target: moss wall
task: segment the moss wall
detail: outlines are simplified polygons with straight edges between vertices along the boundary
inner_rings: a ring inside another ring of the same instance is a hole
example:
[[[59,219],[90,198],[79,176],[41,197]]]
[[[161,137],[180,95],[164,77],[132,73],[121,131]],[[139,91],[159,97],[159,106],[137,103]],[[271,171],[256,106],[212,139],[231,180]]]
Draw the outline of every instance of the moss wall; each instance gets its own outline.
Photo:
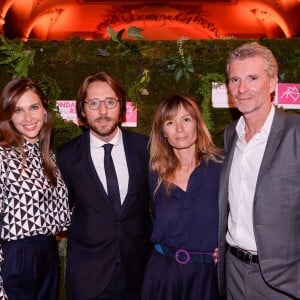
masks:
[[[51,101],[53,110],[56,99],[75,99],[77,91],[81,83],[86,76],[99,71],[106,71],[118,80],[127,91],[131,91],[132,100],[137,103],[139,108],[138,127],[132,130],[149,134],[153,114],[158,103],[166,96],[173,93],[187,93],[196,97],[201,107],[211,117],[213,137],[218,146],[222,146],[222,136],[225,126],[240,115],[233,109],[212,108],[210,100],[210,86],[204,84],[218,78],[225,78],[225,63],[228,52],[245,41],[233,39],[215,40],[189,40],[178,43],[178,41],[123,41],[119,44],[110,40],[88,41],[74,38],[66,41],[44,41],[30,40],[23,45],[22,51],[35,51],[33,62],[28,69],[28,76],[33,78],[40,83]],[[257,42],[271,48],[279,63],[281,82],[300,82],[300,39],[264,39]],[[81,129],[69,122],[65,122],[55,115],[55,126],[53,142],[54,150],[60,144],[81,133]],[[13,63],[1,64],[0,89],[13,75]],[[149,82],[144,86],[149,92],[149,96],[142,96],[138,92],[134,93],[134,89],[138,90],[142,86],[140,81],[144,70],[148,70]],[[0,62],[7,58],[7,54],[0,51]],[[206,107],[202,106],[206,98]],[[21,43],[15,40],[16,44]]]

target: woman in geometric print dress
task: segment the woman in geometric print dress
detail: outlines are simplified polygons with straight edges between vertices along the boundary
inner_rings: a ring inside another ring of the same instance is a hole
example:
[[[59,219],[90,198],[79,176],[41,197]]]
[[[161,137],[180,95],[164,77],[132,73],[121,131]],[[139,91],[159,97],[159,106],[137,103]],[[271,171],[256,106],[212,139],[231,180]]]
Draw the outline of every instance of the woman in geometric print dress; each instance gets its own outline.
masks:
[[[8,299],[5,291],[4,290],[3,285],[3,281],[1,277],[0,278],[0,300],[6,300]],[[3,254],[1,246],[0,247],[0,270],[1,272],[1,267],[3,263]]]
[[[48,109],[48,101],[41,90],[33,80],[26,78],[20,78],[10,81],[4,88],[0,97],[0,204],[4,213],[1,222],[1,239],[0,243],[3,251],[4,260],[1,272],[4,288],[9,300],[57,300],[59,277],[59,255],[55,235],[64,229],[70,223],[70,213],[68,205],[67,190],[56,164],[54,155],[50,149],[50,139],[52,128],[52,118]]]
[[[153,201],[153,230],[151,239],[154,245],[153,252],[147,264],[142,292],[142,300],[215,300],[220,299],[218,292],[217,279],[217,269],[215,261],[217,243],[218,217],[218,193],[219,177],[222,164],[222,155],[220,151],[214,144],[195,101],[192,97],[185,95],[173,95],[161,101],[155,113],[150,138],[150,173],[149,180]]]

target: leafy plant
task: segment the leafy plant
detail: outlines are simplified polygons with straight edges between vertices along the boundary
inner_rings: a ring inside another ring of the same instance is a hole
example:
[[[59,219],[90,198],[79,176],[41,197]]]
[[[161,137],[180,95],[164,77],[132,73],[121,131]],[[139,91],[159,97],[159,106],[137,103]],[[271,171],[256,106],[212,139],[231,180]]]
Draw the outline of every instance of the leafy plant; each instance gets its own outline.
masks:
[[[37,80],[36,78],[36,81],[43,92],[47,97],[49,100],[49,107],[51,110],[55,110],[56,106],[55,101],[59,99],[60,99],[62,93],[60,88],[56,80],[55,79],[44,74],[41,74]]]
[[[185,55],[183,46],[185,41],[186,41],[190,38],[183,36],[177,40],[178,55],[171,57],[168,61],[167,66],[169,70],[174,71],[175,71],[175,80],[178,81],[183,77],[184,77],[189,80],[190,74],[190,73],[194,73],[194,68],[192,58],[190,55]]]
[[[215,132],[215,125],[212,118],[211,113],[212,104],[211,106],[212,90],[212,82],[225,82],[226,79],[224,75],[219,74],[215,73],[210,73],[200,78],[199,87],[196,93],[201,95],[203,98],[201,105],[202,112],[202,116],[208,128],[211,132]]]
[[[110,52],[108,51],[109,47],[108,45],[105,49],[98,48],[96,54],[98,56],[106,57],[110,56]]]
[[[109,26],[107,27],[108,33],[112,41],[116,43],[117,46],[120,50],[122,54],[121,56],[125,56],[130,54],[133,55],[141,55],[137,46],[129,43],[125,40],[123,38],[123,34],[125,33],[125,29],[121,29],[120,31],[116,32]],[[144,30],[139,28],[132,26],[127,29],[127,38],[131,38],[140,39],[138,40],[144,39],[144,37],[141,32]],[[107,51],[102,52],[106,55]],[[101,53],[100,51],[97,52]]]
[[[138,104],[141,105],[143,104],[142,97],[143,96],[148,96],[149,94],[149,92],[147,88],[151,78],[150,77],[149,70],[147,69],[145,69],[142,74],[142,75],[137,78],[128,89],[128,96],[131,101],[136,105]]]
[[[0,34],[0,39],[2,43],[0,47],[0,52],[8,58],[1,61],[0,64],[4,65],[10,65],[13,69],[12,76],[13,78],[22,77],[28,77],[28,72],[29,66],[33,65],[33,60],[35,56],[35,49],[26,48],[22,40],[19,44],[12,41],[1,35]]]
[[[61,90],[56,80],[53,78],[46,75],[42,74],[37,82],[42,90],[49,100],[49,108],[52,114],[54,126],[53,129],[53,134],[52,149],[55,151],[61,144],[66,142],[77,136],[82,133],[81,128],[71,121],[66,121],[68,120],[63,119],[56,105],[56,100],[61,99]]]

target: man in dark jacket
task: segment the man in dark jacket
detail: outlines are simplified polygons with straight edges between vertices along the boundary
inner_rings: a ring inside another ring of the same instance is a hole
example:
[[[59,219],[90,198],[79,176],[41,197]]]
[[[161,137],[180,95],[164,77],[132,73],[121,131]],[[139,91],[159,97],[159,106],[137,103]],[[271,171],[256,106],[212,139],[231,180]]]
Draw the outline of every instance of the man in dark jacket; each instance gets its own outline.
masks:
[[[57,160],[69,192],[70,205],[73,210],[71,223],[68,236],[66,279],[67,296],[69,300],[99,299],[126,300],[140,299],[140,289],[142,284],[144,269],[151,249],[150,245],[151,223],[149,207],[150,197],[148,186],[148,137],[140,134],[120,129],[121,116],[125,113],[125,93],[122,87],[110,76],[106,73],[100,72],[85,79],[78,92],[77,107],[78,114],[88,129],[83,135],[62,146],[57,152]],[[104,149],[108,144],[112,150],[109,164]],[[116,184],[111,176],[117,177]]]

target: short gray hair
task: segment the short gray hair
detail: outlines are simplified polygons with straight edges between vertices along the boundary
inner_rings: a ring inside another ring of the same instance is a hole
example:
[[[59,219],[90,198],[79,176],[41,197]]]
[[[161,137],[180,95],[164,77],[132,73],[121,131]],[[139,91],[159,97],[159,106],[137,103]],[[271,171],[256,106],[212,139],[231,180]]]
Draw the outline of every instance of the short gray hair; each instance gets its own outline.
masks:
[[[278,75],[278,64],[271,50],[266,47],[261,45],[256,42],[251,42],[249,43],[245,43],[231,51],[227,60],[226,72],[227,71],[228,73],[229,64],[233,61],[238,60],[242,60],[247,58],[256,57],[260,57],[264,60],[266,68],[266,71],[269,77],[277,77]]]

